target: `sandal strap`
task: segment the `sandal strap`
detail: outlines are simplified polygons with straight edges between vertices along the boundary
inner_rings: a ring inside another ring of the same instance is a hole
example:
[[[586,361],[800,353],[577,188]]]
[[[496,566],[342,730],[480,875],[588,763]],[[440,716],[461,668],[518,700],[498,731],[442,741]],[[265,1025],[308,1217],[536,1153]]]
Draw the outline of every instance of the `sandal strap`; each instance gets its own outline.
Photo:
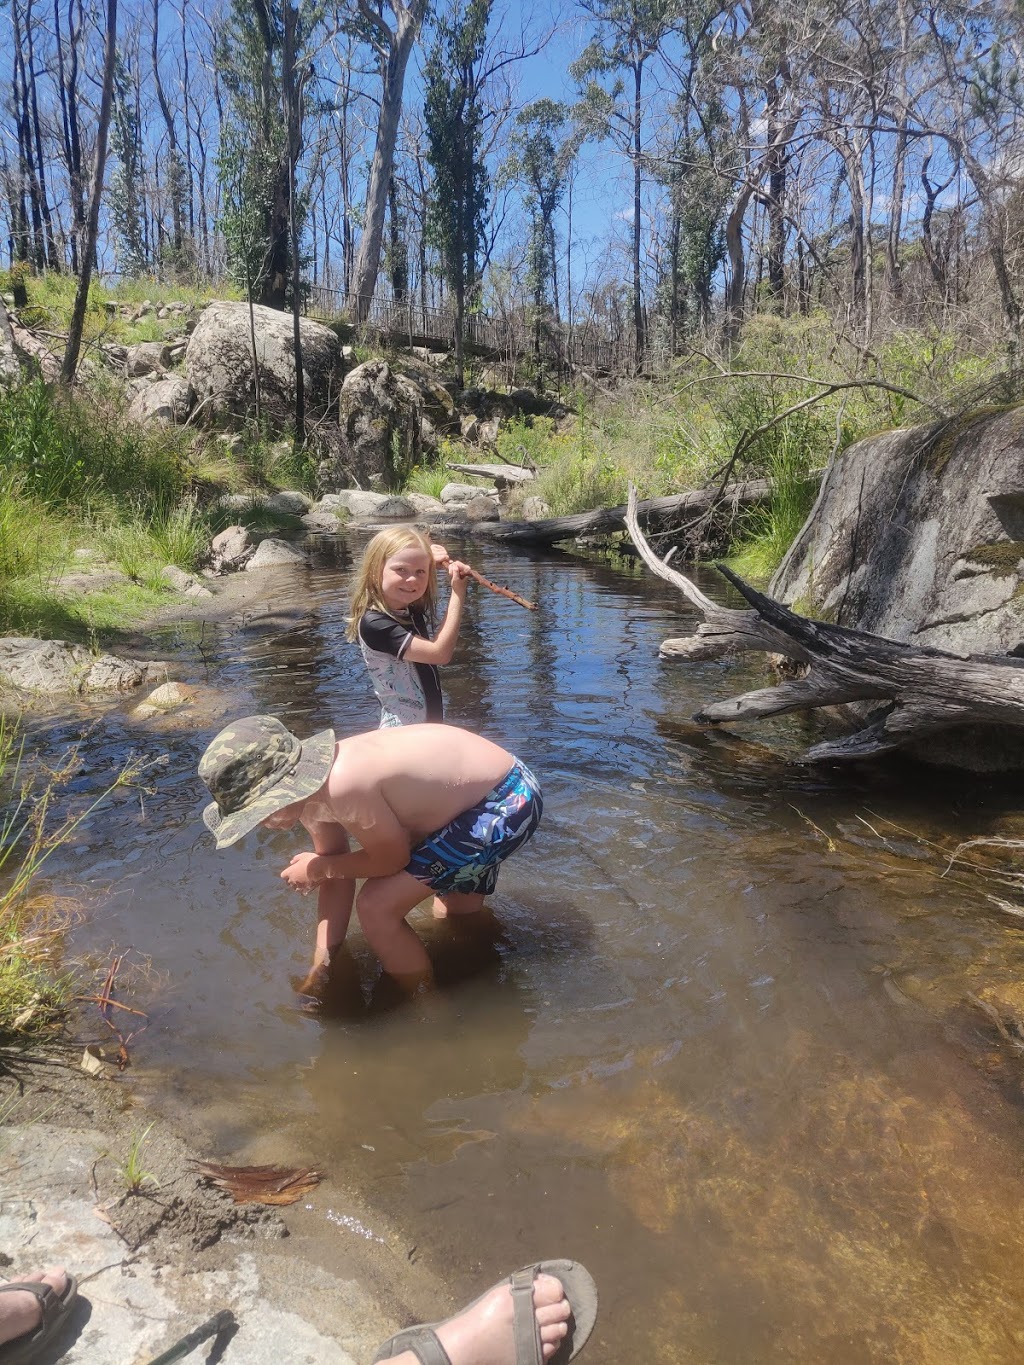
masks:
[[[411,1350],[416,1356],[422,1365],[452,1365],[451,1360],[433,1329],[424,1327],[420,1335],[403,1346],[403,1350]]]
[[[534,1308],[533,1289],[537,1266],[529,1266],[514,1272],[511,1278],[511,1292],[513,1304],[513,1331],[517,1365],[543,1365],[542,1347]]]
[[[48,1283],[39,1281],[27,1281],[23,1282],[7,1282],[0,1285],[0,1292],[28,1292],[34,1295],[39,1302],[42,1316],[41,1324],[34,1330],[46,1329],[60,1310],[62,1302],[52,1287]]]

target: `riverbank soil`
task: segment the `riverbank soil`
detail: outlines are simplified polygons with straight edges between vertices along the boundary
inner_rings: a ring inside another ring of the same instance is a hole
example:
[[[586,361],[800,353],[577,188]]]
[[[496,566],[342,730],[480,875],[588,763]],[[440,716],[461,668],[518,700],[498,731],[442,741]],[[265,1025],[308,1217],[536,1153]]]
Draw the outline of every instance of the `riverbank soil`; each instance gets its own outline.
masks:
[[[224,1309],[232,1311],[238,1327],[229,1339],[199,1345],[189,1358],[259,1365],[346,1365],[371,1359],[381,1339],[438,1306],[438,1293],[374,1215],[375,1238],[341,1236],[331,1248],[332,1272],[320,1268],[317,1241],[323,1219],[312,1214],[326,1200],[340,1205],[339,1192],[325,1184],[295,1206],[278,1209],[239,1203],[197,1176],[192,1162],[203,1158],[231,1160],[232,1154],[202,1152],[162,1120],[149,1128],[127,1075],[90,1077],[81,1068],[82,1047],[68,1043],[47,1053],[0,1051],[0,1163],[4,1172],[0,1212],[0,1276],[11,1279],[48,1264],[64,1264],[79,1279],[81,1300],[52,1360],[73,1365],[144,1365]],[[345,1203],[350,1226],[362,1227],[353,1200]],[[392,1291],[401,1280],[403,1300]]]

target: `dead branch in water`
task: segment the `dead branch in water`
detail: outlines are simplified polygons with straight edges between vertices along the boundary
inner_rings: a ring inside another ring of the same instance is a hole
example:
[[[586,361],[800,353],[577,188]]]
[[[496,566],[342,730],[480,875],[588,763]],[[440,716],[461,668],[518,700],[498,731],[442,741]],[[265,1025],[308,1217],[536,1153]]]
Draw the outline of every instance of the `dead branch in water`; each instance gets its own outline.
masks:
[[[744,651],[774,652],[805,665],[804,676],[705,707],[694,719],[711,723],[762,718],[800,710],[858,702],[878,702],[864,726],[851,735],[817,744],[802,755],[802,762],[860,759],[893,750],[949,727],[984,724],[1024,730],[1024,661],[1006,656],[958,656],[939,650],[902,644],[877,635],[809,620],[754,589],[721,564],[719,569],[751,606],[746,610],[721,607],[653,552],[639,527],[635,489],[631,488],[626,523],[638,552],[651,571],[675,585],[705,617],[693,636],[663,641],[659,656],[706,660]]]
[[[585,535],[601,535],[622,530],[626,525],[626,507],[620,505],[561,517],[527,521],[459,522],[456,528],[460,534],[511,543],[534,545],[551,545]],[[699,489],[665,497],[649,499],[639,504],[640,511],[651,521],[675,524],[678,518],[694,514],[697,521],[718,510],[732,511],[761,504],[770,496],[771,487],[767,480],[755,479],[728,485],[720,494],[714,490]]]
[[[80,1000],[98,1003],[100,1016],[117,1041],[117,1065],[119,1070],[124,1070],[131,1064],[127,1045],[148,1026],[149,1019],[145,1013],[124,1004],[116,999],[113,994],[115,980],[124,956],[119,954],[112,959],[102,987],[97,995],[88,995],[76,997]],[[145,1021],[126,1035],[111,1018],[111,1011],[114,1007],[140,1017]]]

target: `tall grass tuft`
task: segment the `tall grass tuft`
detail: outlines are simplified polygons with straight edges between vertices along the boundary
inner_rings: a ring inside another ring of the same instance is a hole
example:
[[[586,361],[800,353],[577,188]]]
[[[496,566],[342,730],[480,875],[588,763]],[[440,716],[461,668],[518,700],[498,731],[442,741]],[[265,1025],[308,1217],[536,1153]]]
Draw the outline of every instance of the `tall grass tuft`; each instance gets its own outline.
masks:
[[[0,473],[19,477],[25,494],[50,507],[68,507],[78,511],[128,498],[171,503],[183,495],[187,485],[185,452],[189,436],[163,429],[150,431],[124,421],[119,401],[105,393],[103,402],[54,390],[38,379],[7,387],[0,394]]]
[[[207,548],[210,538],[210,521],[198,507],[196,498],[193,494],[171,507],[157,509],[150,527],[151,540],[157,557],[165,564],[173,564],[187,571],[192,571],[198,566]]]
[[[23,739],[12,722],[0,714],[0,885],[0,1039],[42,1029],[53,1023],[67,1004],[69,984],[50,969],[50,955],[55,941],[66,928],[69,918],[68,902],[38,893],[35,883],[50,854],[73,837],[80,825],[117,787],[135,782],[144,765],[134,760],[125,766],[114,781],[78,811],[54,814],[60,798],[79,767],[77,749],[68,750],[58,768],[31,775],[25,768]]]
[[[779,565],[806,520],[815,499],[817,483],[809,471],[815,447],[804,423],[786,422],[770,433],[772,440],[767,454],[760,463],[771,485],[771,499],[767,506],[752,509],[743,519],[741,533],[732,546],[729,561],[731,567],[742,576],[760,584],[766,583]]]

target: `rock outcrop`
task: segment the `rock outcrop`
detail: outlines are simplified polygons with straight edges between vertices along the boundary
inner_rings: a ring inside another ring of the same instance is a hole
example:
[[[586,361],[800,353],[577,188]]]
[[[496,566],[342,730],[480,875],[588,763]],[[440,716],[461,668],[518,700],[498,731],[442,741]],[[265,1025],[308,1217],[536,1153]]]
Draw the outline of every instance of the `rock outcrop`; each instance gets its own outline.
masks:
[[[345,378],[340,394],[337,430],[321,433],[325,452],[319,468],[319,491],[328,494],[353,485],[399,485],[423,456],[422,422],[425,408],[423,397],[415,382],[393,369],[386,360],[374,359],[355,368]]]
[[[185,359],[187,373],[208,420],[249,416],[255,407],[255,387],[249,305],[238,302],[216,302],[205,307],[188,342]],[[261,402],[270,410],[288,414],[294,405],[295,363],[292,314],[257,305],[254,309],[255,351],[258,366]],[[303,370],[307,408],[311,416],[324,414],[335,400],[340,386],[341,346],[335,333],[321,324],[304,318],[301,323]]]
[[[181,425],[185,423],[195,403],[195,393],[189,381],[180,375],[167,375],[153,382],[144,384],[137,389],[128,407],[127,415],[130,420],[141,423],[152,422],[164,425]]]
[[[1024,654],[1024,406],[1007,411],[978,413],[930,427],[899,430],[857,442],[838,455],[826,473],[816,506],[771,585],[771,594],[802,613],[904,642],[964,654]]]
[[[154,666],[146,662],[109,655],[95,655],[85,647],[58,640],[47,641],[26,637],[0,637],[0,686],[39,696],[76,695],[97,692],[128,692],[142,685]]]

